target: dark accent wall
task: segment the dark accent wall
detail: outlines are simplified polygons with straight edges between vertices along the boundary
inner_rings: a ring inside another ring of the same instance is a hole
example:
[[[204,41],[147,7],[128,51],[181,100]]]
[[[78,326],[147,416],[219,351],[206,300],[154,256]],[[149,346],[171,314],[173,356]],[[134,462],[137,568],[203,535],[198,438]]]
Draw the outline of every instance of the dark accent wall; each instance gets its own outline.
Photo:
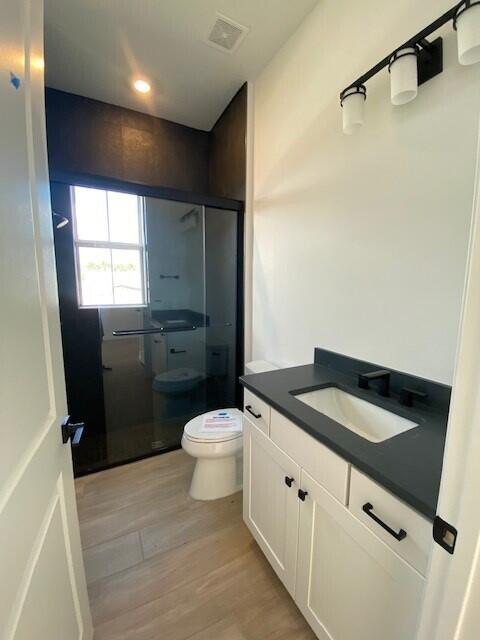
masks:
[[[71,219],[70,189],[61,177],[80,173],[100,188],[108,188],[109,179],[117,189],[122,182],[137,186],[158,187],[158,197],[173,198],[227,208],[226,204],[204,196],[215,196],[245,201],[245,183],[246,85],[244,85],[229,104],[210,132],[201,131],[148,115],[53,89],[46,89],[47,138],[50,169],[53,181],[51,185],[52,209]],[[75,473],[84,472],[106,457],[106,443],[101,350],[101,330],[98,309],[79,309],[77,305],[72,224],[55,231],[55,244],[64,360],[69,412],[75,421],[85,421],[87,427],[83,437],[89,445],[80,447],[75,456]],[[238,253],[237,363],[243,362],[243,253]],[[240,210],[238,217],[238,247],[243,244],[243,215]]]
[[[71,223],[59,229],[54,228],[55,251],[64,365],[69,414],[74,422],[84,421],[87,425],[82,437],[83,444],[89,443],[79,448],[74,459],[75,472],[87,468],[106,457],[106,447],[102,357],[101,351],[102,333],[98,309],[79,309],[77,301],[73,238],[73,227]],[[58,211],[71,222],[72,217],[69,185],[52,182],[51,187],[52,211]]]
[[[231,101],[215,124],[210,133],[210,154],[209,185],[210,193],[220,196],[232,198],[245,201],[246,167],[246,136],[247,114],[247,84],[244,84]]]
[[[209,178],[209,133],[138,112],[69,93],[47,88],[46,93],[46,108],[49,163],[52,170],[85,173],[155,186],[160,186],[207,194]]]
[[[49,88],[46,91],[46,108],[49,163],[51,171],[87,174],[129,182],[176,189],[199,194],[206,194],[245,201],[246,157],[247,85],[244,84],[225,109],[210,132],[191,128],[149,115],[73,94]]]

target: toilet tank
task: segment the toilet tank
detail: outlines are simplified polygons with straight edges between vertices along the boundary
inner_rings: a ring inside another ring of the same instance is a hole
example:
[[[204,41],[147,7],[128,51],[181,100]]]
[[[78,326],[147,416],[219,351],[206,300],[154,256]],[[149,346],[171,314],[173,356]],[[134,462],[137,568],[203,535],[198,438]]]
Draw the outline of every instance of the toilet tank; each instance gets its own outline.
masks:
[[[229,347],[226,343],[221,345],[206,345],[206,372],[208,377],[225,377],[228,373],[228,367]]]
[[[274,370],[279,368],[277,366],[267,361],[263,360],[255,360],[245,364],[245,375],[270,371]]]

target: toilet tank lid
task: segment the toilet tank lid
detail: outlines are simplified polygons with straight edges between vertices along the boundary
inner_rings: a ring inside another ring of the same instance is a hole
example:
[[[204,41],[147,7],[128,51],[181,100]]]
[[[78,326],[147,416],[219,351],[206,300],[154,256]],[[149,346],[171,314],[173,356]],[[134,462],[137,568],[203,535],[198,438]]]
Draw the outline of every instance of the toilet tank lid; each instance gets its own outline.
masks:
[[[279,368],[277,366],[267,361],[263,360],[255,360],[245,364],[245,374],[261,373],[274,370]]]

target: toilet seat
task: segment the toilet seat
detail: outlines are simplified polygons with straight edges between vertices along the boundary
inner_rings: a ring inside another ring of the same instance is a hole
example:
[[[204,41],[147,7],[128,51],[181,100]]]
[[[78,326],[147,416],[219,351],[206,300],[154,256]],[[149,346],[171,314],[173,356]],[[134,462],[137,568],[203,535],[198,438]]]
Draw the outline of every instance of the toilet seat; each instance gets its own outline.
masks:
[[[181,444],[186,453],[196,459],[193,475],[190,487],[190,496],[196,500],[214,500],[223,498],[241,490],[242,486],[243,430],[243,422],[241,422],[242,431],[218,433],[201,433],[204,417],[222,411],[226,411],[243,419],[243,413],[235,408],[228,408],[206,413],[191,420],[185,425]],[[249,373],[273,370],[275,366],[266,362],[259,361],[245,364],[245,373]],[[209,371],[214,375],[219,371],[212,366]]]
[[[210,444],[231,441],[243,437],[243,423],[241,431],[232,432],[202,433],[203,422],[205,417],[216,414],[220,410],[215,410],[198,416],[189,421],[184,428],[184,438],[190,441],[194,442]],[[226,411],[233,415],[239,417],[241,421],[243,415],[241,411],[235,408],[228,408],[221,411]]]

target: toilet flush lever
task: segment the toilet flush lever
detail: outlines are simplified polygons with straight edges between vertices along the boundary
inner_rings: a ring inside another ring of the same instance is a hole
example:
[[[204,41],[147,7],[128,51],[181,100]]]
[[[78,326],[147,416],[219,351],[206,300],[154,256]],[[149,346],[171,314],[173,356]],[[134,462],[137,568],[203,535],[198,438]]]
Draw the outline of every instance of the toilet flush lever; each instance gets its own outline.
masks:
[[[79,445],[85,427],[85,423],[81,422],[77,423],[70,423],[70,417],[69,415],[64,418],[61,425],[62,435],[62,440],[65,445],[70,438],[72,447],[75,447]]]

